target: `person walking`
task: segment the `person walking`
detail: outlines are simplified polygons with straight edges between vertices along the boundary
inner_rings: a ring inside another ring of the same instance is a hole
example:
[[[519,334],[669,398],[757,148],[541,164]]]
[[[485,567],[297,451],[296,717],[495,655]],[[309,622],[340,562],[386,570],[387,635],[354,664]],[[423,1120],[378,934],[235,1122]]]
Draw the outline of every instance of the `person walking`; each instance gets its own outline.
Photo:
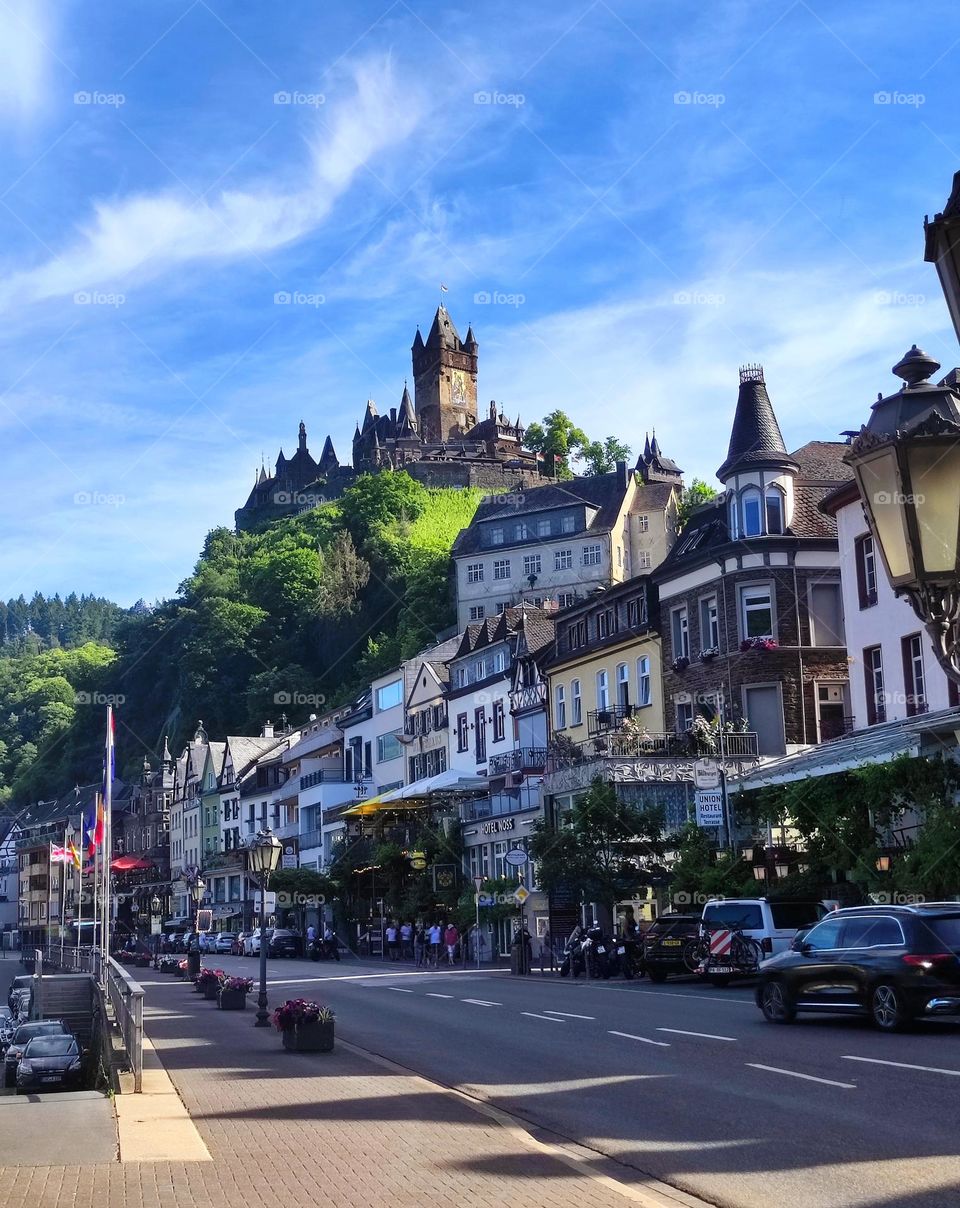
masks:
[[[410,921],[406,921],[401,924],[400,932],[401,956],[403,960],[411,959],[413,954],[412,949],[413,925]]]
[[[423,967],[426,961],[426,946],[427,940],[426,931],[422,922],[418,922],[414,931],[413,943],[415,960],[415,964],[417,968]]]
[[[448,964],[452,966],[456,963],[456,952],[459,941],[459,933],[454,923],[451,921],[447,926],[444,933],[444,941],[446,948],[447,960]]]
[[[397,961],[399,958],[399,930],[392,918],[388,923],[386,930],[386,938],[388,954],[391,961]]]
[[[441,943],[442,939],[442,930],[439,923],[434,922],[429,929],[429,963],[436,967],[439,965]]]

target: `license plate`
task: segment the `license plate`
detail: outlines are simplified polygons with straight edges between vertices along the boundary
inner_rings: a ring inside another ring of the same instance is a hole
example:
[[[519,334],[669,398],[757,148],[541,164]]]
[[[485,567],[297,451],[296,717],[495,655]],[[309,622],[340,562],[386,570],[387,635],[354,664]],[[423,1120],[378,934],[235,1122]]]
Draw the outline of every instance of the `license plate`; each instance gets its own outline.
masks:
[[[626,951],[624,947],[618,947],[617,951],[618,955],[624,955]]]
[[[733,974],[736,970],[731,966],[708,966],[707,970],[708,974]]]
[[[61,1080],[60,1075],[49,1075],[47,1076],[41,1076],[40,1081],[46,1083],[60,1082]]]
[[[681,941],[678,939],[665,939],[661,942],[662,946],[679,946]]]

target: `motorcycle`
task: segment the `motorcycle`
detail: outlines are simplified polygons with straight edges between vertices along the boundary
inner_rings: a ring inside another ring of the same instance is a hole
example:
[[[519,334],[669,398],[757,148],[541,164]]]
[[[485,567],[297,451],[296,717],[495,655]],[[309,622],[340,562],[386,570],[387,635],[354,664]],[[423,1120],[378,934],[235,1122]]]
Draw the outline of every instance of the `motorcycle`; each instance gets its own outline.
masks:
[[[607,979],[610,975],[609,946],[606,940],[602,929],[598,923],[594,923],[588,928],[584,945],[584,959],[589,976],[594,979],[602,978]]]
[[[568,939],[564,947],[564,956],[559,968],[560,977],[566,977],[571,974],[575,979],[585,970],[585,961],[583,948],[584,939],[578,932],[574,932]]]
[[[329,938],[319,937],[310,942],[309,949],[310,959],[315,962],[322,960],[333,960],[340,961],[338,941],[335,936]]]
[[[639,941],[633,938],[629,938],[618,932],[613,942],[609,962],[610,971],[609,975],[619,974],[626,980],[631,980],[636,977],[643,977],[643,971]]]

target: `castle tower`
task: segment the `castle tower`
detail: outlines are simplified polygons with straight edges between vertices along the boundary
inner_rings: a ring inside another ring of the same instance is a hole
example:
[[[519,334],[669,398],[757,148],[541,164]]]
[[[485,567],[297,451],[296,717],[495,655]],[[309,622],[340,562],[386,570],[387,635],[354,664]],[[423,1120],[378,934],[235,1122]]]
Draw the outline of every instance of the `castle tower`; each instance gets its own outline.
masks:
[[[466,341],[462,341],[446,309],[442,305],[437,311],[425,342],[418,329],[412,349],[412,361],[415,391],[415,412],[421,436],[425,443],[437,443],[462,439],[463,434],[477,423],[477,376],[478,346],[471,328],[468,332]]]

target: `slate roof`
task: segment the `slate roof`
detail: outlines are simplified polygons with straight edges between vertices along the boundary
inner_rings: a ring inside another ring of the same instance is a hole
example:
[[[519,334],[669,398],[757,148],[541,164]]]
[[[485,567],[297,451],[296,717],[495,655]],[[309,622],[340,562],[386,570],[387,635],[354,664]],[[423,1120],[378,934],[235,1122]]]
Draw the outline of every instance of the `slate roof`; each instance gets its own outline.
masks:
[[[528,652],[533,653],[554,640],[554,629],[553,614],[543,610],[523,605],[506,609],[503,613],[468,625],[462,636],[460,645],[449,661],[454,661],[485,647],[505,641],[516,634],[522,625],[525,633]]]
[[[239,780],[246,770],[258,759],[286,740],[286,736],[281,735],[271,738],[240,736],[228,736],[227,741],[232,755],[235,779]]]
[[[757,464],[767,464],[771,461],[789,463],[790,459],[765,384],[762,368],[758,366],[746,366],[740,370],[740,383],[737,404],[726,459],[716,474],[723,482],[735,470]]]

